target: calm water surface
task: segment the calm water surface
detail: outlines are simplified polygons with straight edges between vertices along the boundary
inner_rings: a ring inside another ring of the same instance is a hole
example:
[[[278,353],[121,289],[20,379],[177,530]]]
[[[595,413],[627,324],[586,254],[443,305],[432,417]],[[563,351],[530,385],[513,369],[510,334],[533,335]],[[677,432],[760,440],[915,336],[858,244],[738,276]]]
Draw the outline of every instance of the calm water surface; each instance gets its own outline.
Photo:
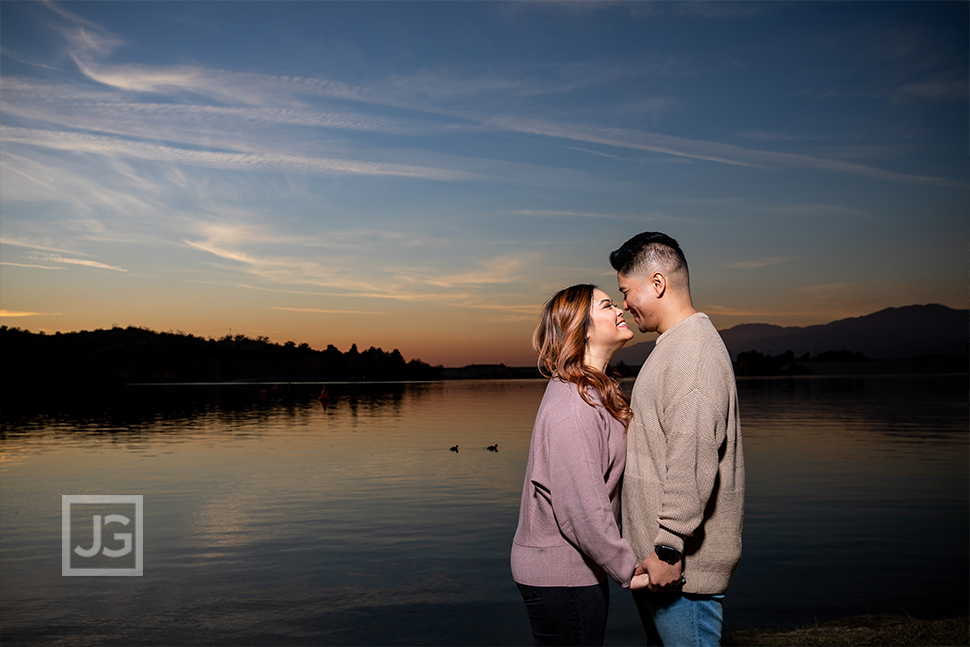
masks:
[[[96,402],[53,401],[38,408],[4,406],[0,438],[0,638],[4,644],[162,644],[510,645],[531,643],[527,618],[507,567],[532,424],[545,384],[539,381],[471,381],[410,384],[334,384],[327,408],[317,400],[318,385],[292,385],[262,399],[255,385],[131,387],[123,396]],[[968,463],[968,382],[966,376],[739,380],[748,485],[744,556],[728,593],[726,630],[806,623],[856,613],[903,613],[927,617],[967,612],[970,515]],[[140,577],[61,577],[61,498],[62,494],[140,494],[144,496],[144,575]],[[642,631],[628,594],[614,586],[607,642],[642,645]]]

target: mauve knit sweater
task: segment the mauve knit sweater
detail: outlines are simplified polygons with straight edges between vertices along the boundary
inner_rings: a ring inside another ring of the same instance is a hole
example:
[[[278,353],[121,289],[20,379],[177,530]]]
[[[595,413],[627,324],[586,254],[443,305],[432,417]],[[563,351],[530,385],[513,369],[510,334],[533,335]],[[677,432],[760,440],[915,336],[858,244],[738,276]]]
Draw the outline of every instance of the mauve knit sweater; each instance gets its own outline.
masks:
[[[597,585],[608,575],[628,589],[637,560],[632,548],[620,535],[620,485],[625,464],[626,442],[623,424],[614,418],[601,406],[592,406],[583,400],[576,385],[553,378],[548,384],[536,417],[522,494],[518,527],[513,540],[511,563],[513,578],[518,583],[537,587]],[[593,401],[599,403],[598,394],[591,392]]]

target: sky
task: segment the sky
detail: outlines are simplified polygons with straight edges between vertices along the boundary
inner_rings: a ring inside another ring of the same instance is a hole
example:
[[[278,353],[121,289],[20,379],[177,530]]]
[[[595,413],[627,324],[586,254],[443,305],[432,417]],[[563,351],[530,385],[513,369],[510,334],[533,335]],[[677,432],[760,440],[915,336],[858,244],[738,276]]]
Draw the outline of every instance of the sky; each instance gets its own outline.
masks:
[[[663,231],[679,241],[690,264],[693,301],[721,329],[744,323],[807,326],[917,303],[968,307],[970,225],[970,34],[967,2],[193,2],[3,2],[0,6],[0,324],[38,332],[136,326],[215,338],[240,334],[325,347],[399,349],[404,357],[452,367],[475,363],[534,364],[530,338],[544,300],[568,284],[595,283],[620,300],[608,254],[640,231]]]

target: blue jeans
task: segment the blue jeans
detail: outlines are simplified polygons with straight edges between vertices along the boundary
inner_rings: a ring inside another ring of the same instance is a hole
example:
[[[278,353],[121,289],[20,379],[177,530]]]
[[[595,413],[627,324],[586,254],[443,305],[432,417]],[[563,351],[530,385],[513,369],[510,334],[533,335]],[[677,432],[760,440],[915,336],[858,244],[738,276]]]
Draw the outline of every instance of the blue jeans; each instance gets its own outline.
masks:
[[[675,591],[664,591],[652,593],[644,589],[633,591],[634,600],[647,636],[648,645],[660,647],[717,647],[720,643],[723,620],[723,595],[708,595],[686,594]]]
[[[530,619],[535,645],[540,646],[565,645],[602,645],[604,641],[609,600],[608,580],[598,585],[577,587],[536,587],[518,584]]]

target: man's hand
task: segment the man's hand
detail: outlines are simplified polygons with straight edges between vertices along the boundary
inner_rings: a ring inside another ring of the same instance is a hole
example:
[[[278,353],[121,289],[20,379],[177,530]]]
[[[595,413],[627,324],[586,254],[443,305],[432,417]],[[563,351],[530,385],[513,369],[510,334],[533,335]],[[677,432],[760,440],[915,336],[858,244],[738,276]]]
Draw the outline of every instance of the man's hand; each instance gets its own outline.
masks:
[[[647,587],[649,591],[654,592],[670,588],[679,588],[682,584],[682,560],[672,565],[660,560],[656,553],[652,553],[635,569],[634,577],[647,573],[649,580]]]

